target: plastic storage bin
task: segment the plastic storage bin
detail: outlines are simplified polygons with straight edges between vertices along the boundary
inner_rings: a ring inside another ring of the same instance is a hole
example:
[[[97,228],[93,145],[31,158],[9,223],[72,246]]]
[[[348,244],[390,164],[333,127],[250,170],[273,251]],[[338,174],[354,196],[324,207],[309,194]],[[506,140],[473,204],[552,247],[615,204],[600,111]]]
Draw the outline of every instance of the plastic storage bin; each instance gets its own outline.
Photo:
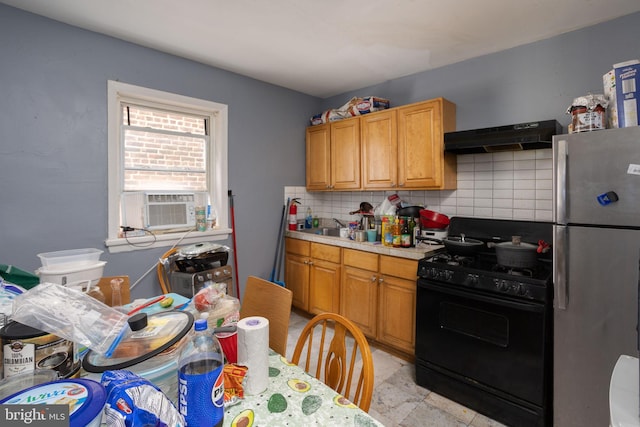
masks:
[[[75,264],[75,263],[61,264],[55,267],[42,267],[35,272],[40,279],[41,283],[47,282],[59,284],[63,285],[80,284],[84,282],[90,281],[92,286],[97,284],[100,279],[103,275],[104,267],[107,261],[100,261],[96,262]]]
[[[100,260],[100,256],[103,252],[102,250],[91,248],[85,248],[43,253],[37,255],[41,260],[42,266],[48,269],[55,269],[59,268],[69,270],[71,265],[76,266],[94,264]]]

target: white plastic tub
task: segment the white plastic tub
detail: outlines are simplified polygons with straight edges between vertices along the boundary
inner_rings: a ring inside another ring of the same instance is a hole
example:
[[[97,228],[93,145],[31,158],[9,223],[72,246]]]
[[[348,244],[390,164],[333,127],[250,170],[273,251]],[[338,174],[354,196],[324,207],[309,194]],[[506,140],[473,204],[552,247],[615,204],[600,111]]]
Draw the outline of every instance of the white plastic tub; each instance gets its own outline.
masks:
[[[43,253],[36,255],[41,259],[42,267],[49,269],[62,269],[66,270],[83,266],[93,265],[100,260],[100,256],[103,252],[102,250],[91,248],[84,248]]]
[[[100,261],[87,264],[78,265],[74,264],[70,264],[70,267],[64,268],[49,268],[41,267],[34,273],[40,277],[40,282],[42,283],[46,282],[64,285],[76,284],[83,282],[91,281],[91,285],[96,285],[101,277],[103,276],[104,266],[106,265],[107,261]]]

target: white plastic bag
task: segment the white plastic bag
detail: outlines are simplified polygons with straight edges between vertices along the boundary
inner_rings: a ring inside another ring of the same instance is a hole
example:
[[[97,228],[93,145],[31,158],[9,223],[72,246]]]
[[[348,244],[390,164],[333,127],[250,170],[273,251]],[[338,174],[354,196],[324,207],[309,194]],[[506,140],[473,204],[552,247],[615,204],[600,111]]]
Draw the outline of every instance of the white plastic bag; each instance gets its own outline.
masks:
[[[89,348],[97,353],[104,354],[117,336],[127,324],[128,316],[114,309],[76,289],[52,283],[42,283],[37,286],[18,296],[14,300],[12,320],[55,335]]]

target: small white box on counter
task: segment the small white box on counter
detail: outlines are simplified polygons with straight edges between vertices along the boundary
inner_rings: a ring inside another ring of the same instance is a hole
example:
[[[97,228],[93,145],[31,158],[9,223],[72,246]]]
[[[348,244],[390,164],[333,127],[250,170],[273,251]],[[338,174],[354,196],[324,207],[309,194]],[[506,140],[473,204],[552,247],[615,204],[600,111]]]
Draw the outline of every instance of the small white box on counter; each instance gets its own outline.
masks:
[[[640,110],[640,94],[638,78],[640,78],[640,61],[636,60],[631,60],[622,63],[614,64],[615,80],[616,100],[618,123],[619,128],[625,127],[638,126],[638,110]]]

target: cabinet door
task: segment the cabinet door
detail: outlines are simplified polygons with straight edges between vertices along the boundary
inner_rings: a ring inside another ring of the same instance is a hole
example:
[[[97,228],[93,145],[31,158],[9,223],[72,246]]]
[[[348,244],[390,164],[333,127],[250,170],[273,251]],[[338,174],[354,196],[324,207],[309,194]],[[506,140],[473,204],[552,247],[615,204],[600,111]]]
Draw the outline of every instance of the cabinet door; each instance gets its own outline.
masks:
[[[379,299],[378,340],[389,345],[404,351],[410,354],[414,354],[415,340],[415,318],[416,280],[412,281],[395,277],[381,275],[379,290]]]
[[[340,304],[340,314],[347,318],[359,326],[365,335],[374,338],[376,337],[377,302],[378,294],[378,274],[374,271],[364,270],[349,266],[344,266],[343,271],[341,287]]]
[[[455,130],[455,106],[444,99],[437,99],[403,107],[397,108],[398,134],[398,186],[404,189],[421,188],[455,188],[455,178],[456,167],[454,157],[444,155],[444,132]],[[451,118],[447,117],[445,130],[445,114],[453,117],[453,126]]]
[[[314,126],[308,127],[306,131],[306,189],[318,191],[321,190],[329,190],[331,186],[331,154],[330,125],[328,124]]]
[[[331,190],[359,189],[361,184],[361,176],[360,123],[359,118],[355,117],[356,118],[346,119],[331,123],[330,137],[331,139]]]
[[[363,189],[386,189],[395,188],[397,184],[397,133],[396,110],[386,110],[361,116],[362,153]]]
[[[293,292],[292,305],[305,311],[309,310],[308,304],[309,298],[309,259],[307,256],[303,256],[293,253],[287,252],[285,262],[285,286]]]
[[[312,259],[310,267],[309,290],[309,312],[316,314],[327,312],[339,313],[340,289],[340,275],[341,269],[340,264],[325,261],[317,259]]]

